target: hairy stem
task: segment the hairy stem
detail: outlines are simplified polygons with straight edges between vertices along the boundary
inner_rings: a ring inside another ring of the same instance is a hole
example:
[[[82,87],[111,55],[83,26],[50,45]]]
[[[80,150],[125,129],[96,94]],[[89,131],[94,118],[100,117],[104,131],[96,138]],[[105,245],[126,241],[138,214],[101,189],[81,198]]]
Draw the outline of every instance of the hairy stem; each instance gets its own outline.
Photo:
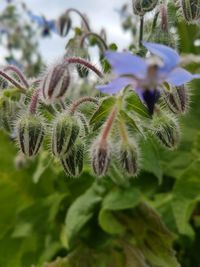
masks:
[[[95,73],[101,78],[103,78],[103,73],[99,70],[93,65],[89,62],[85,60],[80,58],[73,57],[71,58],[66,58],[65,61],[70,64],[77,64],[82,65],[87,68],[91,70]]]
[[[0,76],[2,76],[4,78],[16,87],[21,91],[24,93],[26,90],[24,87],[22,87],[20,83],[19,83],[15,80],[9,75],[4,72],[5,71],[0,70]]]
[[[139,38],[139,47],[142,47],[143,36],[144,24],[144,18],[142,15],[140,18],[140,23]]]
[[[114,107],[109,116],[104,126],[103,131],[101,135],[101,137],[100,141],[103,142],[106,140],[111,130],[115,119],[117,114],[117,107]]]
[[[82,104],[87,102],[91,102],[97,104],[98,106],[98,102],[99,103],[97,99],[93,97],[84,97],[82,98],[81,98],[73,102],[70,107],[69,110],[71,114],[74,114],[78,107]]]
[[[31,114],[35,114],[37,109],[38,100],[39,100],[40,89],[36,89],[33,94],[31,100],[29,108],[29,110]]]
[[[10,66],[5,67],[4,69],[5,73],[7,71],[11,71],[15,73],[26,88],[30,87],[29,86],[29,85],[24,75],[23,74],[17,67],[9,65]]]
[[[82,38],[80,44],[81,47],[83,47],[85,39],[86,39],[91,36],[93,36],[97,38],[99,45],[101,49],[102,51],[103,49],[103,51],[108,49],[108,47],[106,43],[103,38],[99,35],[93,32],[89,32],[85,34]]]
[[[80,16],[86,27],[89,32],[91,31],[89,24],[87,20],[83,14],[78,10],[74,8],[69,8],[66,12],[67,17],[70,12],[74,12]]]

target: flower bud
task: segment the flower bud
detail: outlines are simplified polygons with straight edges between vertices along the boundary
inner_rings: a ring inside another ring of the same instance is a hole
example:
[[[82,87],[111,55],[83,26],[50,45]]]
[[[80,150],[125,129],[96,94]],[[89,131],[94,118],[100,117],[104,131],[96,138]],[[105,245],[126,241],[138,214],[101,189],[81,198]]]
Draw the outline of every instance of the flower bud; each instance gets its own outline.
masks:
[[[83,168],[83,164],[84,148],[84,144],[79,140],[66,155],[61,158],[61,162],[64,169],[67,175],[70,176],[76,177],[80,176],[81,173]]]
[[[52,139],[52,152],[55,156],[60,157],[62,157],[68,153],[69,151],[73,146],[79,134],[80,128],[76,120],[72,116],[65,113],[66,114],[60,114],[56,119],[53,126]]]
[[[28,156],[29,157],[35,156],[38,152],[42,144],[42,142],[44,138],[45,129],[43,121],[41,117],[36,114],[27,114],[19,118],[16,124],[17,136],[17,140],[20,148],[24,155]]]
[[[42,94],[43,98],[46,103],[50,103],[56,101],[54,100],[60,99],[64,96],[69,86],[70,82],[70,75],[68,67],[63,63],[64,64],[61,63],[56,65],[51,69],[50,69],[44,77],[41,82],[41,86]]]
[[[189,102],[188,88],[184,85],[178,87],[174,87],[172,93],[165,91],[164,92],[164,98],[167,105],[172,112],[176,114],[183,114],[186,112]]]
[[[181,3],[183,14],[184,17],[187,22],[192,22],[198,20],[200,17],[200,0],[182,0]]]
[[[92,152],[92,166],[94,173],[98,176],[104,176],[107,172],[110,162],[110,158],[111,154],[110,147],[107,141],[106,140],[102,140],[97,142],[96,141],[93,145]]]
[[[2,100],[0,104],[0,124],[3,129],[8,133],[11,133],[13,130],[13,121],[15,120],[16,116],[16,114],[18,111],[17,103],[8,98],[6,98]]]
[[[138,172],[138,168],[139,154],[138,149],[136,144],[132,143],[125,143],[127,144],[122,144],[120,148],[120,160],[122,167],[127,173],[128,174],[132,176],[136,175]]]
[[[72,25],[70,17],[66,14],[64,14],[60,16],[56,22],[56,28],[59,35],[63,37],[67,36],[68,33],[71,27],[71,23]]]
[[[158,2],[158,0],[132,0],[133,6],[133,10],[136,15],[142,16],[147,12],[149,12],[153,10],[156,6]]]
[[[0,91],[2,89],[6,89],[8,86],[8,82],[4,79],[1,77],[0,78]]]
[[[161,143],[163,145],[166,147],[171,149],[176,148],[179,142],[180,138],[180,131],[179,126],[176,120],[172,117],[165,115],[167,116],[161,116],[163,115],[155,117],[153,120],[153,124],[155,135]]]

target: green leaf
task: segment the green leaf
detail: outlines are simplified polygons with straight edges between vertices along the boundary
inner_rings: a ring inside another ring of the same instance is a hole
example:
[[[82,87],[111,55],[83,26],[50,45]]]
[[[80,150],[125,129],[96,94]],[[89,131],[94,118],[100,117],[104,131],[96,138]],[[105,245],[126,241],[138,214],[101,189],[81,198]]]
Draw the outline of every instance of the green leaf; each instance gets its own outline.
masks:
[[[93,124],[101,122],[107,117],[115,103],[116,103],[116,98],[112,96],[110,97],[108,97],[103,100],[99,107],[95,112],[92,117],[90,121],[90,124]]]
[[[103,185],[97,182],[95,182],[84,194],[78,197],[70,207],[67,214],[65,222],[65,229],[67,237],[67,241],[69,246],[74,242],[75,238],[77,238],[80,231],[92,217],[94,214],[96,208],[102,200],[102,198],[105,192],[104,191],[105,189]]]
[[[124,99],[125,105],[125,109],[127,109],[129,111],[133,111],[142,116],[143,117],[147,118],[151,118],[151,117],[146,106],[143,104],[137,94],[133,91],[129,92],[125,95]]]
[[[121,110],[120,113],[120,115],[123,119],[127,125],[129,129],[133,131],[133,132],[137,131],[141,133],[142,134],[143,134],[141,129],[140,128],[134,120],[128,113],[127,115],[127,112],[123,110]]]
[[[124,189],[117,188],[111,191],[104,199],[102,204],[102,208],[99,214],[99,223],[103,230],[111,234],[122,234],[126,231],[126,227],[119,222],[115,217],[114,213],[111,212],[113,211],[122,210],[132,208],[138,205],[142,199],[142,196],[139,190],[133,187],[128,188]]]

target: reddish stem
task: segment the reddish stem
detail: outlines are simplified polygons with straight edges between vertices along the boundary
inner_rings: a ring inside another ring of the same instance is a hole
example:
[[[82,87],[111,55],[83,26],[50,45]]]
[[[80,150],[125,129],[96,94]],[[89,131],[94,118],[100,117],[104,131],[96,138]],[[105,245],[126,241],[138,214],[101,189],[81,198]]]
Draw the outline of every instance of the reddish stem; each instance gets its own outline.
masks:
[[[66,62],[70,64],[72,63],[73,64],[77,64],[82,65],[91,70],[95,73],[101,78],[103,78],[103,73],[99,70],[93,65],[89,62],[83,59],[74,57],[72,58],[65,58]]]
[[[167,8],[165,4],[163,4],[160,6],[161,16],[161,28],[163,32],[168,32],[168,21]]]
[[[92,97],[84,97],[79,99],[76,101],[74,101],[69,109],[71,114],[75,114],[74,113],[79,106],[80,105],[83,103],[88,102],[92,102],[96,104],[98,104],[98,100],[96,98]]]
[[[24,75],[23,74],[17,67],[9,65],[10,66],[5,67],[4,70],[5,71],[10,71],[10,70],[16,74],[27,89],[29,87],[29,85]]]
[[[74,8],[69,8],[66,12],[67,17],[70,12],[74,12],[80,16],[86,27],[89,32],[91,31],[89,24],[87,20],[83,14],[78,10]]]
[[[111,112],[106,122],[101,136],[101,140],[99,141],[104,142],[106,140],[109,134],[113,124],[115,118],[117,113],[117,109],[115,106],[114,108]]]
[[[29,108],[29,110],[31,114],[35,114],[37,109],[37,106],[39,98],[40,89],[36,89],[33,94],[31,100]]]
[[[10,76],[4,72],[5,71],[0,70],[0,76],[4,77],[4,78],[12,84],[23,92],[27,91],[26,90],[25,88],[20,85],[21,84],[16,81]]]

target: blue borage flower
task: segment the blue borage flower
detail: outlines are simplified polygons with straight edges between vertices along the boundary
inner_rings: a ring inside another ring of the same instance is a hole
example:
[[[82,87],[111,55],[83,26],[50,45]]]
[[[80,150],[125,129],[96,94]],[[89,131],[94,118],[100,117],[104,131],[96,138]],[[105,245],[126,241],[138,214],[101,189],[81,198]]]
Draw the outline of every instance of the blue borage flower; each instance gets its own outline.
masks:
[[[180,61],[180,57],[175,50],[167,46],[160,44],[145,42],[143,44],[153,55],[150,57],[145,59],[127,52],[115,52],[107,51],[105,54],[106,59],[108,60],[116,77],[116,78],[109,83],[105,85],[99,85],[95,87],[103,93],[114,94],[123,89],[130,84],[135,91],[136,91],[140,98],[147,106],[149,110],[150,114],[153,114],[154,107],[159,97],[162,88],[164,83],[167,83],[172,86],[180,86],[196,78],[200,78],[200,74],[192,74],[179,66]]]
[[[34,14],[30,11],[27,12],[28,16],[32,19],[31,20],[37,23],[39,27],[43,28],[43,30],[42,35],[44,36],[48,36],[50,33],[50,31],[54,31],[52,32],[57,33],[56,23],[55,20],[47,20],[45,17],[36,15]]]

